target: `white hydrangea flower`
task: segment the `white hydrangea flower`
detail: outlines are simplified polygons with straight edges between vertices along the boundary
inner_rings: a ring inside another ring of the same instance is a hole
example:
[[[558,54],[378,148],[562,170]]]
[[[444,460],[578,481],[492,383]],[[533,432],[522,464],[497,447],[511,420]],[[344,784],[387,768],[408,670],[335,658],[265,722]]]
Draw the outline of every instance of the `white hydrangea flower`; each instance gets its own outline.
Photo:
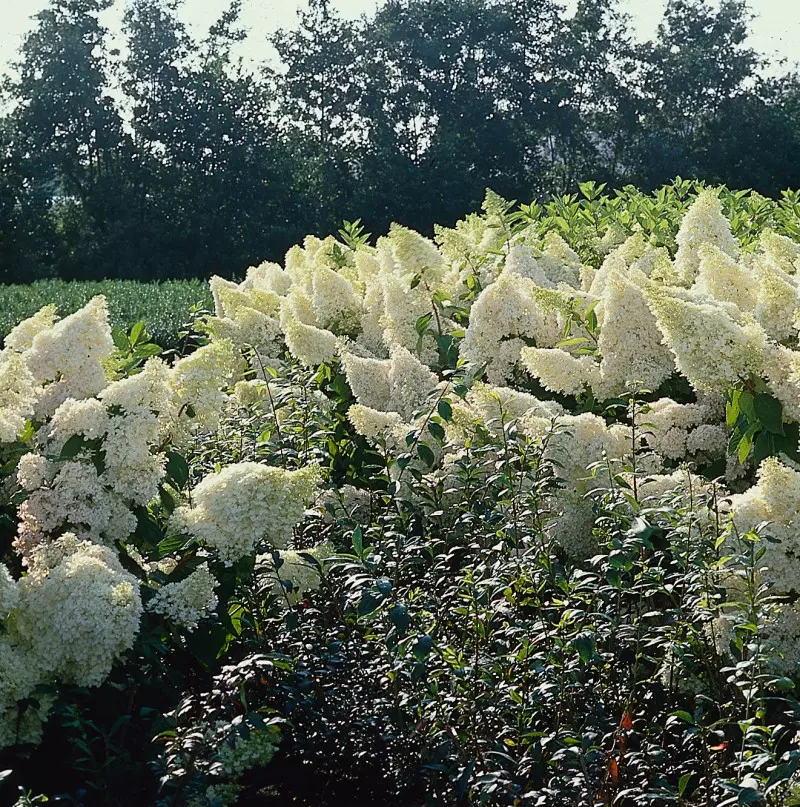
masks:
[[[547,524],[547,532],[562,548],[571,559],[578,561],[585,560],[598,552],[598,540],[593,533],[596,519],[591,500],[584,493],[571,489],[564,489],[556,492],[551,498],[549,504],[553,517]]]
[[[35,335],[31,345],[22,355],[28,368],[38,384],[52,383],[54,388],[39,403],[41,417],[49,416],[68,396],[77,399],[92,397],[108,384],[102,364],[114,351],[105,298],[101,295],[95,297],[83,308]]]
[[[779,342],[788,340],[796,335],[796,317],[800,304],[800,291],[794,278],[781,270],[778,264],[768,259],[756,259],[755,268],[758,278],[758,290],[754,316],[771,338]]]
[[[526,371],[539,380],[543,387],[551,391],[571,395],[579,395],[589,388],[599,387],[601,381],[599,364],[592,356],[584,356],[576,357],[565,351],[557,348],[546,348],[524,347],[520,353],[520,360]]]
[[[19,600],[19,591],[17,582],[12,577],[8,569],[4,564],[0,563],[0,622],[6,619],[11,612],[16,608]]]
[[[180,411],[190,406],[195,412],[194,422],[200,427],[212,431],[218,430],[220,414],[228,398],[222,390],[234,382],[242,370],[241,358],[237,355],[231,342],[226,340],[219,340],[200,348],[190,355],[178,360],[172,369],[170,380],[170,387],[177,399]]]
[[[676,239],[678,249],[675,258],[675,269],[684,284],[688,286],[694,281],[700,264],[700,246],[705,243],[713,245],[734,259],[738,258],[740,246],[732,234],[730,224],[723,214],[721,204],[716,192],[709,188],[700,193],[684,215]]]
[[[362,301],[350,282],[340,273],[328,268],[323,267],[315,269],[312,275],[312,288],[311,301],[319,327],[337,334],[354,336],[361,331],[361,322],[364,310]]]
[[[388,241],[391,245],[393,256],[401,274],[412,276],[421,275],[428,284],[435,284],[441,280],[445,267],[441,253],[433,242],[416,232],[397,224],[391,224]]]
[[[502,385],[510,376],[526,340],[533,340],[537,347],[551,348],[561,339],[562,331],[557,314],[569,308],[569,301],[558,292],[539,287],[531,280],[512,273],[502,273],[496,281],[483,290],[471,308],[469,325],[461,347],[461,355],[475,365],[486,365],[488,379],[493,384]]]
[[[383,342],[386,347],[401,346],[416,353],[418,348],[419,335],[416,329],[416,322],[423,316],[432,314],[432,293],[421,285],[411,288],[410,279],[384,270],[380,276],[383,307],[379,322],[383,329]],[[436,350],[429,339],[422,344],[421,360],[427,363],[433,363],[436,359]],[[445,334],[453,328],[452,324],[440,318],[442,329]]]
[[[383,411],[359,404],[354,404],[348,410],[347,416],[357,433],[371,440],[388,440],[391,446],[395,445],[393,438],[395,431],[403,425],[403,420],[398,413],[391,411]],[[409,432],[412,427],[408,424]]]
[[[537,285],[547,288],[555,288],[555,283],[551,281],[540,267],[530,248],[523,244],[516,244],[511,246],[506,257],[503,271],[516,274],[534,281]]]
[[[768,229],[761,232],[759,239],[759,246],[763,253],[785,273],[792,275],[796,273],[800,259],[800,245],[789,237],[778,234]]]
[[[698,270],[693,288],[700,297],[707,297],[714,301],[734,303],[742,312],[751,312],[754,308],[759,294],[759,279],[750,269],[742,265],[713,244],[701,243],[698,250],[699,260]]]
[[[7,334],[4,340],[5,348],[20,353],[25,351],[32,347],[33,341],[37,334],[52,327],[58,318],[56,305],[52,304],[43,307],[33,316],[22,321]]]
[[[767,625],[764,631],[764,641],[777,653],[770,653],[772,671],[777,673],[793,677],[797,675],[800,658],[800,605],[796,603],[781,605],[779,615]]]
[[[293,606],[301,601],[304,595],[319,588],[321,582],[320,571],[314,564],[303,558],[302,554],[310,555],[322,565],[335,552],[329,543],[324,543],[303,551],[283,550],[278,553],[280,561],[278,570],[271,554],[258,555],[256,565],[257,571],[269,581],[271,581],[273,592],[279,599]],[[283,581],[291,583],[291,590],[284,585]]]
[[[732,496],[730,500],[730,512],[733,523],[739,534],[756,530],[762,523],[769,522],[764,534],[773,537],[777,541],[764,540],[765,553],[761,562],[768,568],[766,576],[779,592],[800,591],[797,570],[800,559],[800,472],[788,467],[775,458],[768,458],[763,461],[759,469],[757,484],[744,493]]]
[[[291,538],[293,529],[302,519],[307,502],[312,500],[319,476],[319,469],[313,465],[293,472],[252,462],[232,464],[219,472],[207,475],[192,492],[193,507],[184,506],[176,509],[171,518],[171,524],[174,530],[188,533],[217,551],[221,560],[228,565],[252,553],[261,541],[265,540],[278,549],[284,547]]]
[[[677,367],[697,390],[724,391],[742,378],[761,375],[764,369],[767,353],[767,337],[760,325],[746,320],[741,324],[733,319],[725,308],[720,305],[683,300],[664,291],[651,288],[647,293],[649,303],[665,341],[674,354]]]
[[[575,289],[580,288],[580,278],[582,262],[578,255],[558,233],[551,231],[545,235],[542,252],[534,250],[533,254],[545,275],[549,280],[557,285],[563,283]]]
[[[24,429],[26,421],[34,415],[37,398],[34,379],[20,355],[9,350],[0,351],[0,443],[13,443]]]
[[[765,370],[765,376],[768,381],[771,392],[782,404],[785,417],[795,421],[800,420],[800,351],[793,350],[779,345],[774,345],[770,348]]]
[[[108,412],[102,402],[94,398],[82,400],[67,399],[55,412],[46,430],[46,443],[48,451],[55,456],[59,455],[67,441],[76,436],[80,436],[88,440],[102,439],[105,435],[109,424]]]
[[[235,779],[251,768],[264,768],[271,762],[277,749],[280,738],[273,733],[251,729],[247,737],[242,736],[237,732],[227,736],[233,736],[233,745],[229,744],[224,738],[220,738],[219,746],[219,762],[223,772],[228,776]],[[226,725],[224,731],[230,732]]]
[[[267,382],[261,379],[255,379],[253,380],[245,380],[237,382],[234,388],[234,395],[238,404],[244,408],[250,408],[259,404],[268,396],[268,391]]]
[[[51,568],[34,565],[32,572],[21,580],[19,605],[14,615],[14,626],[19,636],[28,646],[38,668],[58,677],[62,681],[84,686],[97,686],[107,677],[115,661],[132,646],[138,631],[142,608],[137,579],[124,570],[113,550],[86,542],[76,542],[74,536],[66,535],[55,543],[55,549],[64,549],[62,557]]]
[[[589,384],[600,399],[622,394],[631,384],[655,391],[674,371],[675,365],[672,353],[663,343],[663,338],[642,290],[622,273],[614,271],[607,276],[601,299],[601,325],[598,346],[601,357],[599,381]]]
[[[339,340],[334,333],[303,321],[298,315],[301,310],[297,303],[299,297],[295,296],[291,302],[288,297],[281,308],[280,321],[287,347],[290,353],[303,364],[309,367],[315,367],[321,364],[330,364],[336,356],[339,349]]]
[[[549,422],[565,413],[563,407],[555,401],[544,401],[533,395],[505,387],[494,386],[477,381],[467,395],[467,401],[476,411],[481,419],[489,426],[502,422],[518,421],[527,415],[538,417]]]
[[[36,687],[43,682],[44,677],[29,649],[14,636],[9,634],[0,635],[0,749],[15,745],[27,743],[36,744],[41,741],[43,723],[47,718],[54,699],[49,696],[38,696],[36,705],[31,703],[21,712],[18,706],[18,702],[32,697]]]
[[[289,275],[279,264],[271,262],[265,262],[247,269],[245,281],[241,285],[242,289],[255,288],[272,292],[282,297],[288,293],[291,285],[291,279]]]
[[[409,419],[417,408],[423,405],[438,383],[437,377],[404,347],[397,345],[390,348],[390,360],[380,360],[360,357],[345,351],[340,359],[351,389],[359,404],[373,409],[396,412],[403,418]]]
[[[206,562],[181,581],[168,583],[161,587],[147,604],[147,610],[163,615],[176,624],[189,628],[195,628],[200,620],[213,613],[218,604],[216,589],[218,582],[210,571]]]
[[[18,484],[25,490],[30,492],[50,484],[56,474],[57,464],[40,454],[33,452],[28,452],[20,458],[16,471]]]
[[[637,482],[637,489],[639,500],[643,502],[649,499],[659,499],[671,492],[680,492],[688,495],[691,491],[695,496],[706,488],[706,483],[698,476],[682,468],[668,474],[655,474],[647,476]]]
[[[690,455],[700,452],[711,458],[723,456],[727,447],[727,433],[723,425],[715,422],[716,418],[711,406],[700,403],[681,404],[669,398],[662,398],[648,405],[648,411],[641,416],[648,425],[644,433],[648,447],[663,457],[674,460],[680,460]]]

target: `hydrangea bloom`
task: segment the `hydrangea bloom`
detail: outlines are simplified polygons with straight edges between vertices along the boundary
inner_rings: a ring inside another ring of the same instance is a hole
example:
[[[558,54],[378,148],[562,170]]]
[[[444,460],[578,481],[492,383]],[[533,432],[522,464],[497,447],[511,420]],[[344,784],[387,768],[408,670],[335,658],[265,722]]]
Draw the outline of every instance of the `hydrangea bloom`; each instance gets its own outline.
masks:
[[[699,264],[694,289],[700,297],[707,297],[717,301],[734,303],[741,311],[752,311],[756,303],[759,290],[758,278],[752,271],[712,244],[704,243],[699,246]]]
[[[170,384],[179,404],[181,410],[185,411],[189,406],[193,409],[195,423],[202,428],[214,431],[219,427],[219,417],[226,400],[223,388],[229,386],[241,372],[242,366],[231,342],[227,340],[219,340],[200,348],[193,353],[177,361],[172,370]]]
[[[57,319],[57,305],[51,304],[43,307],[33,316],[22,321],[7,334],[4,340],[5,348],[9,350],[21,353],[31,348],[36,335],[52,327]]]
[[[759,245],[764,254],[780,268],[785,273],[792,275],[796,273],[800,259],[800,244],[785,236],[778,234],[771,230],[764,230],[759,237]]]
[[[394,259],[401,272],[410,276],[421,275],[428,284],[434,284],[441,280],[444,268],[444,263],[441,255],[435,244],[414,231],[396,224],[392,224],[388,238],[391,246]]]
[[[602,358],[600,365],[600,380],[590,384],[598,397],[605,398],[620,394],[631,385],[655,390],[674,372],[674,361],[671,351],[663,343],[663,338],[641,288],[620,272],[614,271],[607,276],[601,299],[601,328],[598,340],[598,349]]]
[[[17,582],[12,578],[8,569],[4,564],[0,563],[0,621],[4,620],[17,605],[19,600],[19,592]]]
[[[66,398],[80,399],[92,397],[108,384],[102,363],[115,351],[108,320],[107,302],[103,296],[96,296],[80,310],[36,334],[30,347],[22,353],[24,361],[37,383],[49,385],[37,403],[37,418],[42,419],[52,414]]]
[[[289,352],[302,363],[309,367],[315,367],[320,364],[332,362],[338,352],[339,340],[333,332],[303,322],[297,315],[297,307],[284,302],[281,309],[280,321]]]
[[[26,367],[21,356],[8,350],[0,351],[0,444],[14,442],[23,429],[27,420],[33,415],[37,397],[32,376]]]
[[[321,582],[320,569],[312,562],[302,556],[307,554],[321,565],[333,554],[333,548],[330,544],[324,543],[302,552],[291,550],[279,551],[279,561],[277,570],[275,561],[271,554],[257,556],[257,569],[272,585],[273,592],[277,597],[293,606],[302,600],[303,595],[319,588]],[[290,586],[283,585],[288,582]]]
[[[230,564],[254,551],[261,541],[266,540],[275,548],[285,547],[292,535],[292,530],[302,519],[307,502],[312,501],[319,474],[317,467],[307,467],[293,472],[252,462],[232,464],[217,473],[208,474],[197,486],[192,493],[193,506],[177,508],[170,519],[174,530],[191,534],[216,551],[223,562]]]
[[[350,387],[359,404],[373,409],[396,412],[402,417],[407,419],[424,403],[432,390],[437,386],[438,378],[403,346],[392,346],[389,360],[363,358],[350,353],[342,353],[342,366],[347,376]]]
[[[777,341],[787,340],[795,336],[796,326],[796,315],[800,306],[800,294],[794,277],[784,273],[775,262],[768,260],[756,260],[755,267],[759,281],[757,299],[753,312],[754,316],[771,338]]]
[[[543,387],[551,391],[571,395],[579,395],[588,388],[597,387],[600,383],[600,365],[590,356],[575,357],[563,350],[559,349],[524,347],[520,353],[521,363],[530,374],[539,380]]]
[[[491,383],[501,385],[509,378],[527,340],[533,340],[537,347],[551,348],[562,338],[557,314],[569,307],[569,303],[556,292],[540,288],[532,281],[512,273],[503,273],[496,281],[483,290],[472,306],[469,323],[461,349],[462,356],[476,365],[486,365],[488,378]]]
[[[768,568],[767,577],[779,592],[800,591],[797,574],[798,563],[800,559],[800,472],[785,465],[775,458],[769,458],[763,461],[759,469],[757,484],[744,493],[732,496],[730,502],[730,511],[733,523],[740,534],[756,530],[763,522],[769,522],[764,533],[778,540],[764,540],[765,553],[762,562]]]
[[[738,323],[722,306],[706,303],[697,303],[671,296],[661,290],[656,291],[651,288],[648,292],[649,303],[666,343],[674,354],[677,367],[697,390],[724,391],[741,379],[760,375],[764,369],[767,353],[767,338],[762,328],[755,322]]]
[[[218,603],[216,588],[218,583],[208,568],[208,564],[204,563],[181,581],[168,583],[161,587],[147,605],[148,610],[165,616],[175,623],[188,628],[196,627],[199,621],[213,612]]]
[[[19,582],[20,598],[13,619],[14,631],[27,645],[38,669],[56,675],[61,680],[84,686],[97,686],[106,678],[114,662],[132,645],[138,630],[142,608],[137,579],[124,570],[113,550],[86,542],[77,541],[73,535],[68,534],[57,540],[49,553],[35,553],[32,571]]]
[[[682,220],[676,239],[678,249],[675,258],[675,270],[685,285],[690,285],[695,279],[700,263],[700,248],[702,244],[712,244],[735,260],[740,252],[738,243],[732,234],[730,225],[723,214],[721,204],[715,191],[709,189],[701,192],[691,205]]]

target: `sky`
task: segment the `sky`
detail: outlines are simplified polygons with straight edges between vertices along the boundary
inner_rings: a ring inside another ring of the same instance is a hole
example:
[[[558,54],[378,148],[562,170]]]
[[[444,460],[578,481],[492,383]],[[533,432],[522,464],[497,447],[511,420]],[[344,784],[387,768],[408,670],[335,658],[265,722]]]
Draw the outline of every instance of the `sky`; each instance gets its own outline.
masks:
[[[750,45],[760,52],[776,59],[784,58],[793,63],[800,60],[800,0],[750,0],[751,11],[757,15],[751,26]],[[291,27],[295,21],[297,8],[304,7],[303,0],[244,0],[243,23],[250,33],[248,40],[240,45],[240,54],[248,63],[258,63],[269,57],[270,50],[265,43],[265,36],[280,27]],[[14,58],[22,37],[32,26],[31,17],[47,5],[47,0],[0,0],[0,72],[5,72],[6,65]],[[622,8],[631,15],[638,38],[647,39],[655,34],[666,0],[622,0]],[[228,5],[228,0],[184,0],[180,14],[195,35],[201,36]],[[345,18],[353,19],[375,10],[378,0],[333,0],[333,4]],[[123,2],[119,2],[103,17],[103,23],[114,33],[119,32]],[[575,0],[565,0],[567,7],[574,6]]]

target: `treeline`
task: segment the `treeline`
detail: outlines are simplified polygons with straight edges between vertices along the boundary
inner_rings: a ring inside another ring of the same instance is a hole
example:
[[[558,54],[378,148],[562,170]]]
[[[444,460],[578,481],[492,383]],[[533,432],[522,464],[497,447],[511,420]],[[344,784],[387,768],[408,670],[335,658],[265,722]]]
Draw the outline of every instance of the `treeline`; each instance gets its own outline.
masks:
[[[800,78],[793,73],[766,78],[764,59],[745,45],[750,15],[743,0],[723,0],[717,9],[700,0],[670,0],[655,40],[637,44],[615,0],[582,0],[571,18],[555,0],[385,0],[374,15],[355,23],[342,20],[325,0],[313,0],[295,29],[282,31],[270,39],[280,62],[251,71],[236,60],[233,47],[245,37],[236,0],[201,41],[191,37],[176,15],[177,0],[133,0],[125,7],[123,48],[117,49],[97,18],[115,0],[52,0],[22,44],[14,71],[4,86],[6,115],[0,119],[0,282],[46,277],[82,278],[121,277],[146,279],[241,272],[250,263],[276,258],[307,233],[334,233],[344,219],[360,217],[372,232],[383,232],[393,220],[425,231],[434,220],[446,224],[478,208],[488,185],[507,198],[528,199],[572,192],[580,179],[652,189],[679,173],[774,195],[800,182]]]

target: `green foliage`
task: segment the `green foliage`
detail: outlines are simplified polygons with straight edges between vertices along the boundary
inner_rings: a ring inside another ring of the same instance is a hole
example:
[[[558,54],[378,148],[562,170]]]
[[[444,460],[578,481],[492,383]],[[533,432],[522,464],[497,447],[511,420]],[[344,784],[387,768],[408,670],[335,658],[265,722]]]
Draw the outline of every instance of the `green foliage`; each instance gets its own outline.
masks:
[[[0,339],[22,320],[32,315],[45,305],[56,303],[61,317],[76,311],[96,295],[102,294],[107,297],[112,328],[118,328],[127,331],[140,322],[145,323],[152,341],[167,350],[179,349],[181,345],[181,332],[197,312],[195,306],[206,309],[213,306],[208,284],[197,281],[167,281],[160,283],[141,283],[133,281],[69,282],[54,280],[43,280],[28,284],[0,286]]]

